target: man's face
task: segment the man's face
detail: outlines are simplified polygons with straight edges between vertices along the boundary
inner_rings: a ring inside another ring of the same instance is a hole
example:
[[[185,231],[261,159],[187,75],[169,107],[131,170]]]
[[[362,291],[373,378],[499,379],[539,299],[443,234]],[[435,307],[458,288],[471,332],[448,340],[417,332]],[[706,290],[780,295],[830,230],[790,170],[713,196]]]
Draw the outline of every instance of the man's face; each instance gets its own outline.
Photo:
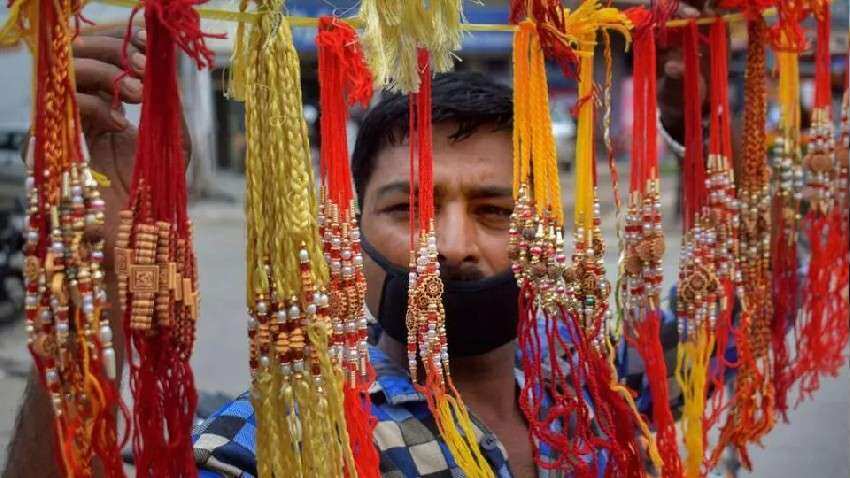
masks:
[[[510,132],[492,132],[485,126],[465,140],[454,142],[448,138],[456,129],[455,123],[433,125],[433,166],[435,217],[441,275],[444,279],[473,280],[491,276],[507,270],[511,264],[507,254],[509,219],[513,209],[512,188],[512,140]],[[361,226],[363,234],[373,246],[392,263],[406,269],[409,262],[409,146],[405,140],[404,144],[385,146],[375,159],[375,167],[364,191]],[[377,315],[385,272],[366,255],[365,268],[368,285],[367,303],[372,313]]]

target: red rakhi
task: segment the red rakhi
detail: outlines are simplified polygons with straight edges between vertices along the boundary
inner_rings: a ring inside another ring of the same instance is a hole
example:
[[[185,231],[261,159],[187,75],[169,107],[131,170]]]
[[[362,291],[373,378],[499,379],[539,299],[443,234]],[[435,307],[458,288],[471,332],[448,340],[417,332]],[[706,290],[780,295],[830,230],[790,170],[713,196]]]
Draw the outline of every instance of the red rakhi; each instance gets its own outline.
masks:
[[[371,414],[369,389],[376,375],[369,361],[365,312],[366,279],[363,270],[363,259],[353,195],[347,143],[348,106],[357,103],[366,108],[372,95],[372,78],[365,61],[355,30],[335,17],[320,17],[316,42],[318,48],[322,144],[321,153],[323,200],[320,206],[319,225],[329,269],[328,291],[333,334],[330,343],[330,355],[335,364],[344,371],[344,408],[350,445],[355,458],[356,470],[348,470],[350,476],[379,477],[379,457],[372,438],[377,421]]]
[[[622,289],[626,322],[626,337],[642,357],[650,384],[652,403],[652,417],[656,430],[657,443],[663,462],[662,477],[679,478],[682,474],[675,425],[669,403],[667,370],[660,338],[661,317],[660,298],[663,270],[661,262],[664,251],[664,240],[661,217],[660,186],[658,167],[657,135],[655,18],[648,10],[639,7],[625,11],[633,24],[633,116],[631,174],[629,208],[626,218],[625,245],[626,251]]]
[[[815,95],[810,134],[804,165],[807,176],[807,193],[810,207],[805,221],[808,225],[811,258],[803,298],[803,313],[797,325],[798,333],[796,372],[800,387],[800,400],[819,389],[819,379],[822,374],[835,376],[845,361],[844,351],[848,341],[848,302],[846,289],[848,264],[847,226],[838,202],[838,189],[842,186],[838,174],[840,166],[836,160],[835,132],[832,121],[832,108],[829,41],[830,37],[830,3],[825,1],[819,8],[812,9],[817,21],[817,44],[815,56]]]
[[[124,476],[114,410],[119,407],[126,420],[127,415],[115,382],[117,370],[104,279],[104,223],[105,206],[92,175],[78,112],[71,45],[76,33],[72,21],[82,8],[82,3],[40,1],[27,5],[14,5],[3,34],[24,36],[33,53],[33,105],[31,135],[27,153],[27,208],[24,253],[25,316],[28,347],[38,371],[37,375],[47,395],[55,433],[43,439],[54,440],[58,472],[69,477],[91,477],[97,460],[106,477]]]
[[[725,22],[719,19],[710,26],[709,46],[711,70],[710,103],[709,165],[708,190],[710,211],[717,235],[716,265],[721,288],[721,305],[716,326],[715,367],[711,372],[714,391],[710,413],[706,418],[705,429],[710,429],[719,418],[726,405],[724,398],[726,369],[735,365],[726,359],[727,345],[732,333],[733,312],[737,291],[743,286],[738,253],[738,205],[731,161],[732,152],[730,119],[732,115],[729,102],[728,83],[728,36]],[[745,337],[739,336],[739,346]]]
[[[206,46],[194,0],[153,0],[143,3],[149,62],[145,71],[141,119],[128,209],[122,211],[116,247],[116,271],[119,282],[119,298],[124,310],[124,323],[130,367],[130,383],[134,398],[133,419],[133,450],[139,476],[187,477],[197,475],[192,449],[191,432],[197,399],[190,360],[198,312],[198,286],[190,220],[187,214],[184,143],[182,114],[177,81],[177,45],[202,68],[211,66],[213,54]]]

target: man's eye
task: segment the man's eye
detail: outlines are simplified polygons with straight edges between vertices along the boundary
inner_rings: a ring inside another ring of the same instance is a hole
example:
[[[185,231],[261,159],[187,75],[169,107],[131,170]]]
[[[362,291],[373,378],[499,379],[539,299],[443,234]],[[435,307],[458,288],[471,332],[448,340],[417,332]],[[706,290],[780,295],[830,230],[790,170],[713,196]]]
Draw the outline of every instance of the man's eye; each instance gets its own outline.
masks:
[[[491,218],[508,219],[513,211],[507,208],[491,205],[485,205],[479,207],[476,212],[480,215],[487,216]]]
[[[398,203],[383,207],[379,210],[382,214],[397,215],[407,215],[409,212],[409,204],[406,202],[402,203]]]

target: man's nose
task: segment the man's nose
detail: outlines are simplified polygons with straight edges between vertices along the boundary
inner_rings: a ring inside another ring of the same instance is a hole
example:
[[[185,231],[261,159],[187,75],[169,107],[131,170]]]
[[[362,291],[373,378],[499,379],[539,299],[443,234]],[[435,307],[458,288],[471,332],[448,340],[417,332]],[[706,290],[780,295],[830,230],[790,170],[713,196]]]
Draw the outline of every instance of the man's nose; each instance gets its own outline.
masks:
[[[458,202],[453,202],[443,206],[438,213],[436,228],[438,247],[438,260],[450,267],[456,267],[466,263],[478,263],[480,256],[475,238],[475,224],[468,215],[465,206]]]

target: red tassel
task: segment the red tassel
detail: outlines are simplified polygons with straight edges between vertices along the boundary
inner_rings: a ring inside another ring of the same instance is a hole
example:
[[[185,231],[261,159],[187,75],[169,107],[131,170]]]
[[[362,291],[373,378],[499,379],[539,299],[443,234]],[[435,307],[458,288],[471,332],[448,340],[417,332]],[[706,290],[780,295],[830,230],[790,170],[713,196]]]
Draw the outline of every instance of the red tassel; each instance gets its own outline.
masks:
[[[644,320],[636,324],[636,339],[633,345],[638,351],[643,359],[652,397],[652,419],[655,426],[658,448],[664,463],[662,474],[665,478],[677,478],[683,476],[683,471],[678,448],[675,422],[669,404],[667,367],[665,362],[663,349],[660,342],[660,311],[656,310],[649,313]]]

